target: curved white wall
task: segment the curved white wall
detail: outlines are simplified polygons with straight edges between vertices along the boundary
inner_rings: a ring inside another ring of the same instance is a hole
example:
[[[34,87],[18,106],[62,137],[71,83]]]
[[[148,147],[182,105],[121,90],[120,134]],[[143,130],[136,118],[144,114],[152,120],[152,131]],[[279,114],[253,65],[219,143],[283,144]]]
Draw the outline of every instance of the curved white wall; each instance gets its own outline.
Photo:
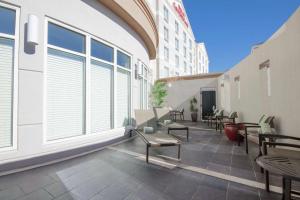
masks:
[[[124,135],[124,129],[113,130],[99,135],[92,135],[82,138],[72,138],[65,141],[56,141],[50,144],[45,144],[43,136],[43,112],[44,74],[46,54],[45,49],[45,45],[47,41],[45,37],[45,21],[46,17],[54,19],[80,30],[95,36],[122,49],[132,55],[132,98],[132,110],[138,107],[138,103],[135,97],[138,94],[137,87],[138,82],[134,79],[134,65],[139,58],[143,63],[149,66],[149,55],[144,43],[138,35],[121,19],[105,7],[95,0],[59,0],[43,1],[27,0],[25,1],[12,0],[5,1],[20,8],[20,14],[19,55],[19,61],[18,65],[19,71],[19,79],[18,83],[19,89],[18,105],[17,138],[17,150],[0,152],[0,164],[15,160],[23,159],[64,150],[113,139]],[[39,20],[39,45],[32,47],[25,43],[25,27],[27,22],[28,14],[32,14],[37,16]]]

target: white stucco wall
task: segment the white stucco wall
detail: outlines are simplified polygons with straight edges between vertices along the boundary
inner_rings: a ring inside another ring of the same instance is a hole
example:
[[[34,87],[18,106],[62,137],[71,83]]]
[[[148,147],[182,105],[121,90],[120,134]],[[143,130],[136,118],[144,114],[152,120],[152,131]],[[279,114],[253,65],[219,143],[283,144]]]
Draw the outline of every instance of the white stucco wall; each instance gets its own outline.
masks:
[[[139,102],[137,87],[137,82],[134,78],[134,65],[139,58],[143,63],[149,66],[149,56],[146,48],[143,42],[137,34],[121,19],[109,10],[103,6],[96,0],[58,0],[44,1],[28,0],[24,1],[14,0],[5,1],[6,2],[20,8],[20,27],[18,56],[19,54],[18,73],[19,77],[18,84],[19,95],[17,108],[18,112],[17,131],[17,149],[10,151],[6,151],[0,152],[0,164],[10,161],[32,157],[40,155],[100,142],[122,136],[124,133],[124,129],[113,130],[99,135],[89,135],[85,137],[71,138],[64,141],[60,140],[47,144],[43,142],[43,113],[44,107],[43,103],[44,99],[43,95],[44,91],[43,82],[45,78],[43,73],[46,67],[45,60],[45,45],[47,41],[44,36],[45,32],[45,18],[49,17],[53,19],[95,36],[122,49],[132,55],[132,78],[133,82],[132,91],[132,110],[138,108]],[[25,43],[25,26],[29,13],[37,16],[39,20],[39,42],[34,51],[30,51],[28,44]]]
[[[200,120],[202,115],[201,108],[202,101],[201,96],[201,91],[209,90],[216,91],[216,95],[218,96],[218,79],[216,78],[202,78],[204,79],[184,80],[174,81],[167,83],[167,91],[168,95],[166,99],[165,106],[166,107],[171,107],[174,109],[179,109],[184,108],[185,112],[184,113],[185,120],[191,120],[190,107],[190,100],[195,96],[198,101],[197,108],[199,109],[198,116],[198,120]]]
[[[228,111],[233,110],[239,112],[239,121],[257,122],[262,114],[275,115],[275,126],[277,131],[282,134],[296,136],[300,137],[299,126],[298,128],[300,108],[299,104],[300,94],[300,86],[299,82],[300,68],[300,8],[299,8],[290,18],[271,38],[254,50],[251,54],[219,78],[219,89],[221,91],[220,85],[223,84],[226,91],[222,99],[219,98],[219,102],[226,102],[223,107]],[[266,68],[259,70],[259,65],[268,60],[270,61],[270,80],[271,96],[268,95],[267,73]],[[237,83],[233,79],[238,76],[240,77],[241,96],[239,100],[237,93]]]

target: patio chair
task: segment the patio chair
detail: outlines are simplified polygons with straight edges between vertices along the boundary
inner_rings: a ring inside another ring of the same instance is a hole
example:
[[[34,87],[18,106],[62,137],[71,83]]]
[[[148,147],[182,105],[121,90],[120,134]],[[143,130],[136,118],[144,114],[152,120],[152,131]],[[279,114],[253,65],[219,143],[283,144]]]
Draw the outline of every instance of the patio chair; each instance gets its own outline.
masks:
[[[209,124],[210,126],[211,120],[214,116],[215,118],[215,116],[219,110],[217,108],[213,108],[213,112],[210,114],[206,116],[208,126]]]
[[[218,118],[219,120],[219,129],[221,134],[222,130],[225,126],[225,124],[231,123],[229,124],[235,124],[235,119],[238,118],[237,112],[233,111],[231,111],[228,116],[222,116]]]
[[[174,120],[175,122],[177,119],[177,115],[178,115],[180,120],[184,120],[184,108],[183,108],[179,110],[172,110],[168,111],[170,112],[170,119]]]
[[[145,143],[146,145],[146,162],[149,163],[149,148],[152,147],[163,147],[174,146],[178,146],[178,160],[180,160],[180,158],[181,142],[177,139],[171,135],[168,134],[162,130],[158,130],[156,123],[155,117],[153,111],[149,110],[135,110],[135,116],[136,126],[135,128],[131,130],[131,132],[133,131],[137,133]]]
[[[248,140],[250,140],[255,143],[259,144],[259,134],[268,134],[273,133],[275,132],[273,128],[274,127],[273,122],[275,117],[273,116],[262,115],[258,123],[252,123],[246,122],[238,123],[238,125],[240,128],[239,133],[245,137],[245,147],[247,155],[248,153]]]
[[[300,146],[299,144],[300,138],[286,135],[270,134],[260,134],[259,137],[259,153],[258,157],[265,155],[271,156],[275,156],[279,158],[289,158],[297,160],[300,160]],[[266,169],[265,174],[265,182],[266,190],[269,191],[269,173]],[[290,171],[289,169],[285,169],[284,164],[279,167],[284,171]],[[291,192],[299,195],[299,193],[293,191]],[[282,159],[282,163],[284,160],[286,159]],[[280,140],[279,142],[277,141]]]
[[[214,121],[215,123],[215,127],[217,131],[219,126],[218,125],[218,121],[222,118],[224,114],[224,110],[222,109],[223,110],[218,110],[215,115],[210,118],[211,123],[211,127]]]
[[[165,118],[166,115],[167,117],[168,109],[162,108],[153,108],[154,115],[158,125],[163,127],[167,129],[167,133],[170,134],[171,131],[176,130],[181,130],[186,131],[186,136],[188,142],[189,140],[189,127],[179,123],[174,122]]]

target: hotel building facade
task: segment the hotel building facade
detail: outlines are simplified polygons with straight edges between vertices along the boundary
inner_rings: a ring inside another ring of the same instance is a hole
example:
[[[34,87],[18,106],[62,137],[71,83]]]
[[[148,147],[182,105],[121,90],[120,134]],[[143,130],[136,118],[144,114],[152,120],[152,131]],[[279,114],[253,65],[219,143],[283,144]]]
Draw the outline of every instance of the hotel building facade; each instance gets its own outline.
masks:
[[[84,152],[100,147],[102,144],[122,138],[126,133],[126,126],[130,124],[134,109],[146,109],[149,102],[148,98],[154,70],[150,66],[150,60],[156,58],[156,49],[158,42],[158,34],[154,18],[147,3],[143,0],[129,1],[94,0],[38,1],[26,0],[22,1],[14,0],[0,0],[0,165],[4,166],[22,160],[39,158],[36,162],[31,160],[30,165],[38,164],[38,160],[45,162],[58,159],[62,156],[72,156],[72,151],[76,149],[76,154],[80,153],[80,148],[85,148]],[[6,168],[11,169],[21,167],[27,167],[19,163]]]
[[[176,76],[192,75],[200,73],[207,73],[209,70],[200,70],[199,62],[202,61],[197,58],[199,53],[204,56],[203,60],[208,60],[206,50],[203,43],[198,45],[195,39],[192,28],[185,11],[183,3],[181,0],[146,0],[150,6],[151,9],[154,14],[159,35],[159,44],[157,50],[157,56],[156,60],[151,62],[151,64],[156,70],[156,78],[162,78]],[[207,63],[207,69],[208,67],[208,61]]]

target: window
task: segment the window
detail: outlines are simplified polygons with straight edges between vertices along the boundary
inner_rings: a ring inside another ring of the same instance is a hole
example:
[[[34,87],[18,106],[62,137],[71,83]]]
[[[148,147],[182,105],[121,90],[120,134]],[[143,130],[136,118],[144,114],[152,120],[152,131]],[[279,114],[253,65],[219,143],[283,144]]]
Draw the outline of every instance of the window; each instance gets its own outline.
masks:
[[[192,53],[189,53],[189,60],[191,64],[192,62],[193,59],[192,58]]]
[[[164,8],[164,19],[167,24],[169,21],[169,12],[167,8],[166,7],[165,5]]]
[[[164,47],[164,59],[165,61],[169,61],[169,49],[166,47]]]
[[[186,59],[187,55],[187,50],[185,46],[184,47],[184,56]]]
[[[178,34],[179,34],[179,24],[176,20],[175,22],[175,33]]]
[[[130,122],[130,80],[130,73],[126,70],[119,68],[117,71],[117,118],[116,127],[122,127],[127,126]]]
[[[179,76],[179,72],[175,72],[175,75],[178,76]]]
[[[187,64],[184,60],[184,72],[187,73]]]
[[[131,66],[130,57],[124,53],[122,53],[122,52],[118,50],[117,53],[117,64],[122,67],[129,69],[131,68]]]
[[[163,75],[164,73],[164,77],[169,77],[169,68],[168,67],[164,67],[164,71]]]
[[[183,35],[184,43],[188,42],[187,41],[187,37],[186,32],[183,32]]]
[[[0,148],[11,147],[15,145],[15,140],[13,140],[14,133],[15,127],[15,121],[13,121],[16,112],[14,106],[15,100],[14,96],[17,94],[17,90],[14,88],[17,84],[17,69],[15,61],[17,54],[15,50],[17,47],[17,42],[15,41],[17,38],[16,33],[17,21],[16,23],[17,15],[17,11],[9,8],[1,7],[0,5]]]
[[[175,65],[178,69],[179,67],[179,56],[177,55],[175,55]]]
[[[169,40],[169,32],[167,28],[165,26],[164,29],[164,39],[167,43]]]
[[[193,73],[193,70],[191,65],[190,67],[190,75],[194,74]]]
[[[85,38],[84,36],[80,34],[59,26],[52,23],[48,23],[48,44],[52,45],[66,49],[71,50],[75,52],[81,53],[85,53]]]
[[[90,85],[90,117],[91,121],[90,123],[91,129],[91,133],[99,133],[99,132],[111,129],[113,128],[112,119],[113,115],[112,112],[113,102],[112,104],[113,90],[113,65],[111,64],[104,63],[96,59],[98,54],[94,57],[92,52],[92,56],[90,68],[90,78],[91,76]],[[96,49],[102,45],[99,41],[92,40],[91,49]],[[114,55],[107,56],[110,54],[107,54],[106,58],[112,58]],[[108,49],[112,47],[103,46]]]
[[[148,101],[150,86],[149,75],[149,71],[147,66],[143,64],[142,63],[143,67],[143,71],[141,75],[139,77],[139,83],[140,101],[140,109],[148,109]]]
[[[15,27],[16,15],[16,11],[11,9],[5,8],[0,6],[0,25],[1,23],[0,29],[0,33],[2,33],[10,35],[15,35]]]
[[[129,55],[117,48],[106,44],[98,39],[86,33],[83,33],[65,25],[56,25],[55,21],[48,18],[48,44],[46,78],[46,85],[47,97],[45,99],[47,107],[46,114],[46,135],[48,141],[88,134],[96,134],[114,128],[126,126],[131,122],[131,58]],[[89,52],[85,49],[86,42],[90,46]],[[75,38],[75,44],[71,44],[69,40]],[[115,110],[119,115],[114,116]]]
[[[178,52],[179,50],[179,42],[178,38],[175,38],[175,48]]]
[[[109,62],[113,62],[114,57],[113,54],[113,48],[107,45],[97,41],[93,39],[91,41],[91,54],[93,57],[101,59]]]
[[[192,41],[193,40],[189,39],[189,49],[192,50]]]

